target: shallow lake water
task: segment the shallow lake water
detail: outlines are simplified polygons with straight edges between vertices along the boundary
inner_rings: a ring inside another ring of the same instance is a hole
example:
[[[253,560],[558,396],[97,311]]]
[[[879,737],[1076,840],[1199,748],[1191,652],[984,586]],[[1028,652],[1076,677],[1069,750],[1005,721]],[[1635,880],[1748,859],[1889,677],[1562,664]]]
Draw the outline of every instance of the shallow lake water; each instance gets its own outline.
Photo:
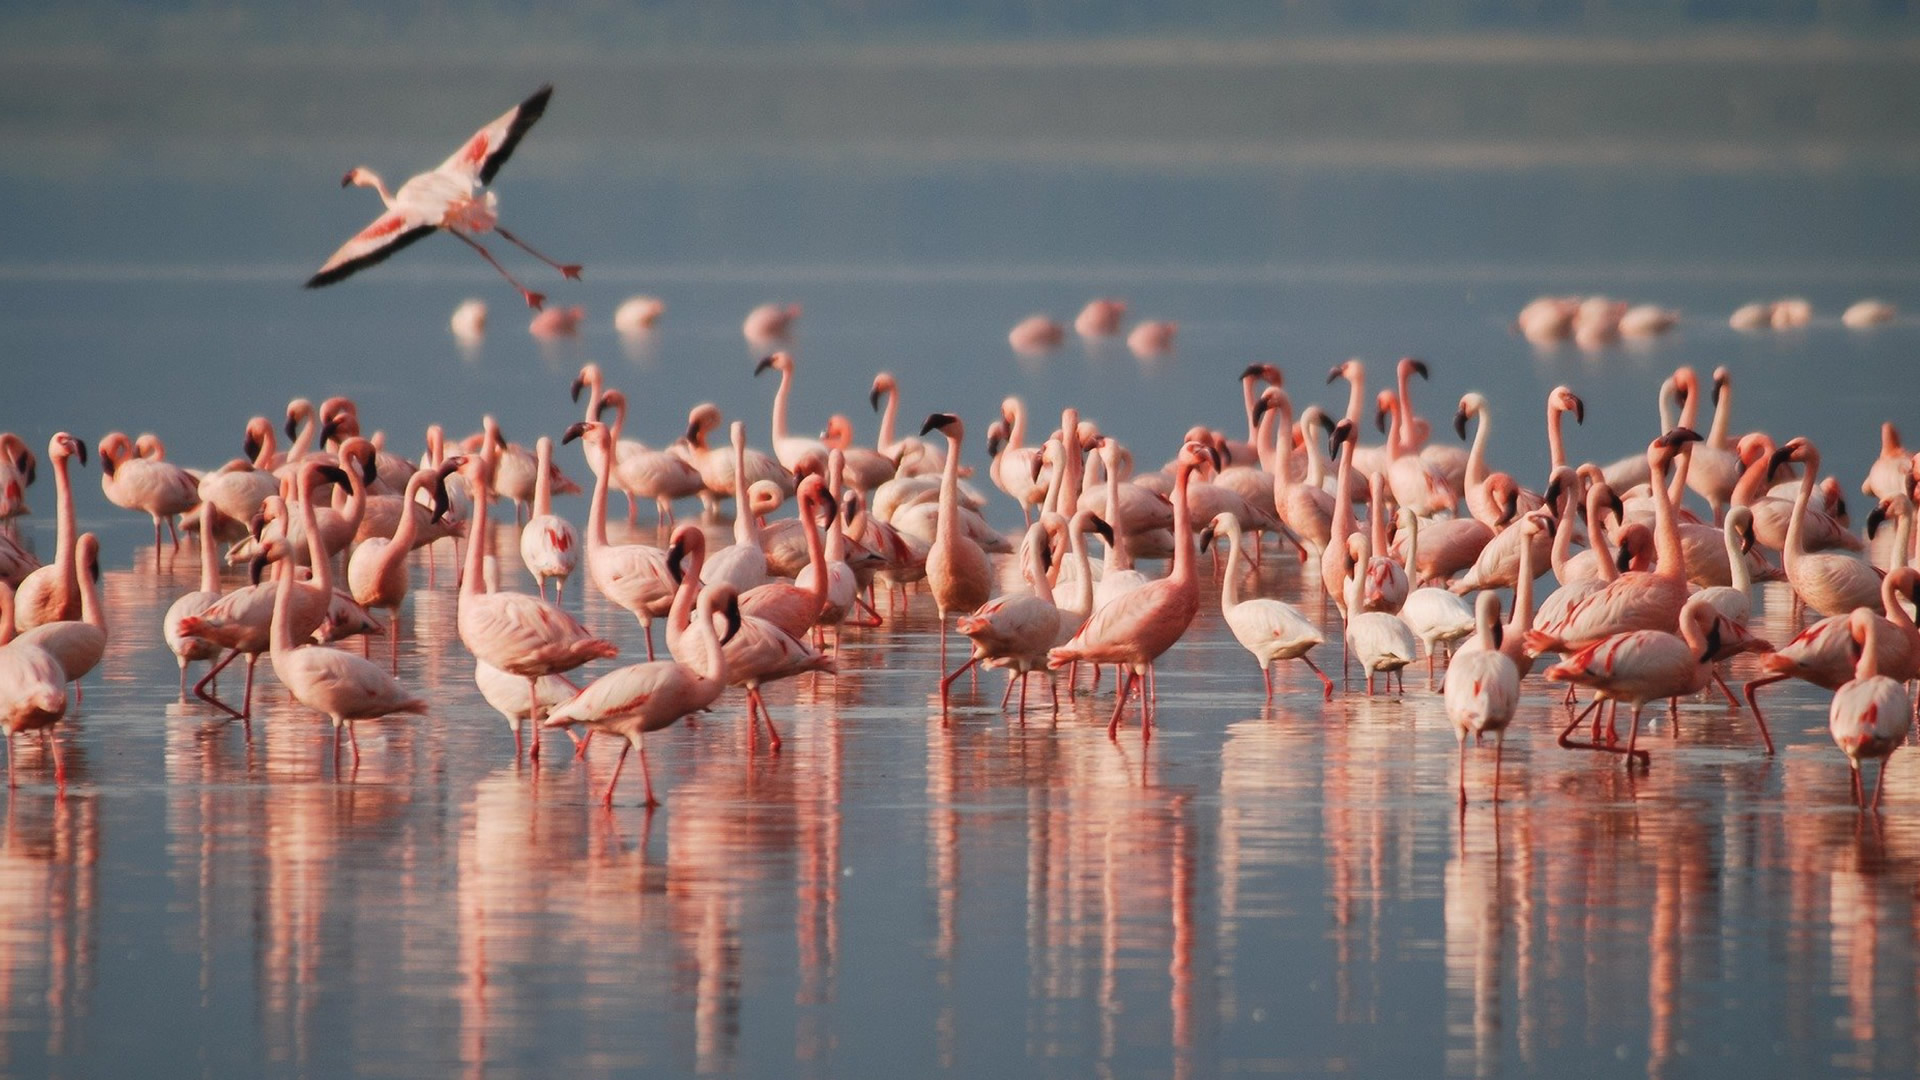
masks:
[[[473,685],[445,560],[431,588],[422,562],[398,630],[401,681],[432,701],[429,714],[362,725],[360,765],[335,764],[325,721],[288,700],[264,667],[250,727],[180,701],[160,614],[198,579],[194,553],[152,549],[146,521],[105,502],[96,466],[75,473],[82,527],[102,533],[113,646],[60,735],[72,774],[60,797],[44,752],[24,739],[0,837],[0,1073],[206,1075],[635,1074],[900,1075],[1900,1075],[1920,1068],[1920,754],[1896,754],[1881,815],[1856,813],[1820,691],[1781,685],[1768,698],[1778,754],[1764,754],[1748,715],[1706,698],[1652,723],[1646,774],[1554,746],[1559,695],[1534,677],[1505,752],[1502,805],[1486,800],[1491,753],[1469,758],[1473,805],[1455,810],[1453,731],[1417,667],[1403,697],[1321,696],[1310,672],[1286,668],[1271,706],[1212,602],[1161,665],[1156,737],[1106,737],[1111,688],[1003,714],[997,673],[963,683],[943,725],[931,598],[839,642],[841,672],[770,689],[785,746],[748,745],[739,697],[649,741],[660,809],[647,813],[631,771],[610,814],[593,803],[617,752],[526,762]],[[1381,376],[1409,352],[1433,365],[1415,397],[1441,434],[1461,392],[1483,390],[1495,405],[1494,462],[1535,484],[1544,469],[1541,402],[1561,382],[1588,401],[1571,453],[1610,462],[1656,435],[1654,388],[1678,363],[1733,373],[1736,429],[1812,436],[1850,493],[1875,453],[1880,420],[1909,421],[1912,318],[1863,334],[1838,325],[1844,304],[1871,294],[1920,310],[1912,111],[1888,130],[1866,122],[1916,89],[1901,50],[1723,57],[1738,119],[1620,103],[1598,149],[1570,136],[1548,87],[1556,61],[1447,60],[1430,101],[1412,78],[1338,126],[1291,106],[1277,135],[1230,89],[1295,76],[1301,57],[1182,57],[1139,86],[1125,58],[944,55],[922,86],[918,56],[737,64],[707,83],[737,92],[700,112],[644,65],[383,66],[329,105],[320,61],[112,73],[69,59],[60,101],[30,67],[3,73],[13,137],[0,153],[0,344],[11,379],[0,422],[39,447],[51,432],[159,431],[177,461],[211,467],[237,454],[246,418],[342,392],[406,454],[430,421],[464,434],[490,411],[523,443],[578,418],[566,384],[591,359],[633,398],[632,433],[664,443],[696,401],[714,400],[764,447],[771,386],[737,328],[755,302],[801,301],[794,425],[810,432],[841,411],[868,437],[872,373],[897,372],[911,422],[939,408],[967,418],[971,465],[1002,395],[1020,393],[1043,418],[1071,403],[1157,465],[1191,423],[1242,424],[1236,374],[1249,361],[1281,365],[1297,403],[1343,404],[1326,368],[1359,355]],[[528,275],[588,316],[578,339],[536,343],[512,292],[443,237],[323,293],[295,287],[376,205],[332,180],[356,162],[404,177],[547,76],[562,90],[499,182],[504,216],[536,243],[589,266],[578,286]],[[1507,327],[1529,297],[1596,291],[1682,309],[1675,333],[1639,347],[1535,349]],[[1142,363],[1117,342],[1019,359],[1004,338],[1017,319],[1108,293],[1182,325],[1173,355]],[[1799,294],[1819,315],[1804,331],[1741,335],[1725,325],[1738,302]],[[1580,73],[1573,94],[1630,70],[1681,100],[1703,76],[1685,57]],[[578,578],[565,606],[642,656],[638,627]],[[1269,556],[1259,585],[1334,626],[1315,579]],[[668,315],[644,342],[614,336],[611,308],[638,290],[664,297]],[[468,294],[493,307],[485,342],[459,347],[445,320]],[[24,533],[50,551],[54,504],[44,460]],[[1764,636],[1792,636],[1788,593],[1759,589]],[[1126,93],[1135,126],[1103,126],[1096,91]],[[619,95],[645,90],[675,105],[625,116]],[[1049,104],[1016,117],[995,93]],[[531,587],[510,555],[503,584]]]

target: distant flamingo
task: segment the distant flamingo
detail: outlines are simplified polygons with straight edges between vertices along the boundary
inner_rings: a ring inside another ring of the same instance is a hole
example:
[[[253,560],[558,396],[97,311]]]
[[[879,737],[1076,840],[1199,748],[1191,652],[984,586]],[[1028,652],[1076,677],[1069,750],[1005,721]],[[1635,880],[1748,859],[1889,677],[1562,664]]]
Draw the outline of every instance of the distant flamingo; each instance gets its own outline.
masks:
[[[1160,356],[1173,351],[1178,323],[1166,320],[1146,320],[1137,324],[1127,337],[1128,348],[1138,358],[1145,359]]]
[[[520,292],[530,307],[540,310],[545,298],[522,285],[472,236],[490,230],[561,272],[568,280],[580,279],[580,265],[559,263],[532,248],[497,223],[497,199],[490,190],[480,195],[544,111],[553,90],[548,84],[472,136],[460,149],[434,169],[411,177],[393,194],[369,168],[357,167],[346,173],[341,185],[373,186],[388,209],[340,249],[305,283],[308,289],[332,284],[379,262],[441,228],[475,250]]]
[[[624,300],[616,309],[612,320],[617,333],[629,336],[642,334],[652,329],[665,312],[665,304],[656,297],[640,295]]]
[[[749,343],[756,347],[787,339],[791,334],[794,322],[802,315],[802,306],[798,304],[781,304],[767,303],[754,307],[746,317],[742,325],[743,334]]]
[[[544,722],[546,727],[584,726],[625,739],[617,765],[600,801],[610,809],[613,794],[629,750],[638,748],[648,808],[658,805],[651,783],[643,734],[664,729],[684,717],[709,708],[727,686],[728,668],[722,645],[738,631],[742,621],[733,587],[715,584],[702,590],[691,626],[692,639],[698,651],[695,662],[655,661],[619,668],[596,679],[573,698],[551,711]],[[712,620],[717,611],[724,613],[730,626],[725,640],[716,637]]]
[[[1477,744],[1488,731],[1495,735],[1495,764],[1492,799],[1498,804],[1500,772],[1505,732],[1518,705],[1520,674],[1512,659],[1501,650],[1500,600],[1496,593],[1481,592],[1476,600],[1476,649],[1460,652],[1450,663],[1444,679],[1443,698],[1447,715],[1454,725],[1459,751],[1459,800],[1462,807],[1466,806],[1465,769],[1465,741],[1470,733]]]
[[[147,513],[153,522],[156,553],[159,548],[163,521],[172,536],[173,550],[178,550],[180,540],[174,519],[198,505],[198,478],[184,469],[161,460],[136,456],[134,446],[124,433],[114,432],[103,438],[98,445],[102,470],[101,487],[108,500],[121,508]]]
[[[37,459],[21,438],[12,432],[0,433],[0,521],[11,531],[16,517],[31,513],[25,499],[25,490],[35,482],[37,471]]]
[[[1043,314],[1034,314],[1022,320],[1013,327],[1008,336],[1009,344],[1015,352],[1028,355],[1040,354],[1056,348],[1064,341],[1064,329],[1055,321]]]
[[[1854,801],[1863,807],[1877,811],[1885,789],[1885,768],[1895,750],[1905,742],[1912,725],[1913,705],[1903,683],[1880,673],[1875,639],[1881,632],[1880,622],[1871,611],[1856,609],[1850,615],[1850,631],[1859,653],[1854,679],[1839,688],[1831,702],[1829,725],[1833,741],[1848,756]],[[1882,759],[1881,774],[1870,803],[1866,799],[1860,771],[1861,760]]]
[[[1127,312],[1127,305],[1125,301],[1109,298],[1095,298],[1087,303],[1076,318],[1074,324],[1076,332],[1084,338],[1104,338],[1116,335]]]

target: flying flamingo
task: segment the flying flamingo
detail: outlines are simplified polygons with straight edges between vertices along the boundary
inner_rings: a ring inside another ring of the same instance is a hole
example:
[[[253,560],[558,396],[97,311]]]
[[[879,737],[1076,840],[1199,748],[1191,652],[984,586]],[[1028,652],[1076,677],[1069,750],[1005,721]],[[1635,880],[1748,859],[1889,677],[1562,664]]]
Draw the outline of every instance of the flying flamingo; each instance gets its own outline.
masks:
[[[548,580],[555,579],[555,601],[563,600],[565,584],[576,568],[579,558],[579,543],[575,529],[568,520],[552,513],[552,439],[543,435],[536,442],[537,473],[533,512],[521,531],[519,547],[523,563],[536,580],[540,596],[545,599]]]
[[[721,583],[702,589],[691,625],[692,640],[698,651],[691,663],[669,660],[630,665],[605,674],[547,715],[544,726],[560,728],[578,725],[624,738],[621,755],[600,802],[608,808],[629,750],[638,748],[648,807],[658,806],[651,784],[644,733],[665,729],[682,718],[708,708],[726,688],[728,672],[723,645],[738,631],[742,621],[734,588]],[[717,611],[725,613],[729,628],[726,639],[716,637],[712,620]]]
[[[49,440],[48,457],[54,467],[57,499],[56,548],[54,561],[31,572],[19,585],[14,597],[15,622],[22,631],[44,623],[78,618],[80,601],[74,554],[78,531],[69,472],[69,458],[77,457],[83,467],[87,460],[86,444],[68,433],[59,431]]]
[[[1273,698],[1272,665],[1279,660],[1300,659],[1322,680],[1324,699],[1331,700],[1334,690],[1333,683],[1308,655],[1311,649],[1325,642],[1323,633],[1295,607],[1277,599],[1261,597],[1240,598],[1240,577],[1254,568],[1243,550],[1242,532],[1238,519],[1229,513],[1216,516],[1200,536],[1201,548],[1207,548],[1216,536],[1225,536],[1229,544],[1229,556],[1222,577],[1221,609],[1224,619],[1237,641],[1260,662],[1267,699]]]
[[[545,84],[527,99],[473,135],[460,149],[434,169],[411,177],[392,194],[372,170],[359,166],[346,173],[340,185],[372,186],[379,194],[387,210],[337,251],[305,284],[308,289],[330,285],[376,263],[441,228],[471,247],[518,290],[531,308],[539,311],[546,297],[521,285],[473,236],[491,230],[561,272],[566,279],[579,280],[582,267],[577,264],[561,264],[536,250],[498,224],[496,196],[485,189],[545,109],[553,89]]]
[[[1170,573],[1099,606],[1071,641],[1050,651],[1048,667],[1056,669],[1077,661],[1120,664],[1120,686],[1116,706],[1108,727],[1109,738],[1115,740],[1126,703],[1150,665],[1185,634],[1199,608],[1198,578],[1193,547],[1193,532],[1186,495],[1191,474],[1215,455],[1213,448],[1193,442],[1185,443],[1177,460],[1173,504],[1175,545]],[[1151,694],[1144,695],[1142,741],[1151,737]]]
[[[1903,683],[1880,673],[1875,639],[1881,632],[1880,621],[1869,610],[1857,609],[1850,615],[1850,633],[1860,652],[1854,679],[1839,688],[1830,704],[1829,725],[1833,741],[1848,756],[1854,800],[1863,807],[1877,811],[1885,789],[1885,768],[1895,750],[1906,741],[1912,722],[1913,705]],[[1866,799],[1859,767],[1862,759],[1883,759],[1881,773],[1870,804]]]
[[[1491,731],[1495,735],[1494,803],[1499,802],[1499,779],[1505,732],[1518,705],[1520,674],[1513,660],[1501,650],[1500,600],[1496,592],[1484,591],[1476,598],[1476,649],[1464,651],[1451,660],[1442,686],[1445,709],[1454,726],[1459,750],[1459,804],[1464,808],[1467,801],[1465,782],[1465,742],[1470,733],[1477,744],[1483,735]]]
[[[296,701],[329,717],[334,729],[334,750],[337,755],[340,731],[344,726],[356,764],[359,756],[353,725],[357,720],[374,719],[395,713],[426,713],[428,703],[404,690],[390,675],[368,660],[351,652],[315,644],[297,644],[305,635],[295,636],[295,568],[290,559],[280,568],[270,626],[270,659],[276,676]],[[301,501],[312,561],[318,572],[328,561],[315,523],[311,499]]]
[[[25,731],[48,732],[65,716],[67,704],[65,672],[56,658],[44,649],[30,644],[12,644],[15,611],[13,590],[0,585],[0,731],[6,738],[9,789],[14,786],[13,751],[14,736]],[[58,739],[55,735],[51,741],[57,784],[64,786],[65,770]]]

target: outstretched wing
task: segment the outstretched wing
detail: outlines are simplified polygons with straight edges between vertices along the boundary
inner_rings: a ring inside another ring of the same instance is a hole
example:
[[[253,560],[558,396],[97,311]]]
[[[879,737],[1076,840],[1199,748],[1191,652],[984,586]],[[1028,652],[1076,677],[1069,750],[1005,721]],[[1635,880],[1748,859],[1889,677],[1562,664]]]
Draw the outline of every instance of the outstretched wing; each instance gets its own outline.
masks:
[[[436,171],[460,176],[469,183],[488,184],[510,156],[524,135],[542,115],[552,92],[552,84],[546,84],[517,106],[474,134],[463,146],[439,166]]]
[[[337,282],[364,268],[381,262],[396,252],[434,232],[437,227],[399,211],[389,209],[335,252],[319,270],[305,282],[305,288],[317,288]]]

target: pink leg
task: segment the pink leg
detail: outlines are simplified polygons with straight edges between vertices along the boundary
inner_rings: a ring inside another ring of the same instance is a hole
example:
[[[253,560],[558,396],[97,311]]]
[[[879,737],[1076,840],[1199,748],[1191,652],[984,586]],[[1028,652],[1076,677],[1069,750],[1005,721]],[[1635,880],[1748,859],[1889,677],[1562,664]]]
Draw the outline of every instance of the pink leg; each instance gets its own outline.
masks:
[[[446,231],[471,247],[478,253],[521,293],[530,307],[537,311],[541,309],[545,300],[545,296],[528,289],[516,279],[479,243],[457,229],[448,228]]]
[[[1323,683],[1323,699],[1327,701],[1331,700],[1334,694],[1334,685],[1332,681],[1310,658],[1303,655],[1301,658]]]
[[[1885,789],[1886,777],[1886,772],[1891,760],[1892,751],[1882,760],[1882,765],[1877,780],[1871,805],[1871,809],[1877,812]]]
[[[777,753],[781,748],[783,741],[759,692],[758,688],[752,688],[750,692],[751,697],[758,702],[760,712],[770,738],[770,748]]]
[[[1000,706],[1000,710],[1004,712],[1011,698],[1012,691],[1016,682],[1020,677],[1010,667],[1009,670],[1008,678]]]
[[[1118,669],[1119,690],[1115,709],[1110,720],[1108,731],[1110,740],[1117,740],[1117,734],[1123,713],[1129,697],[1133,691],[1136,677],[1130,667],[1121,664]]]
[[[1458,753],[1457,758],[1458,764],[1457,781],[1459,806],[1464,811],[1468,803],[1465,776],[1465,734],[1463,730],[1457,732]]]
[[[649,809],[657,807],[659,803],[651,786],[649,763],[642,733],[635,732],[631,739],[631,744],[638,749],[640,763],[643,774],[643,782],[645,789],[645,806]]]
[[[1493,788],[1493,802],[1497,805],[1500,800],[1499,793],[1500,789],[1501,767],[1504,745],[1504,728],[1496,736],[1495,759],[1495,768]]]
[[[1753,713],[1769,755],[1774,753],[1774,745],[1763,714],[1757,703],[1756,691],[1762,686],[1781,680],[1787,677],[1784,673],[1778,673],[1751,680],[1742,690],[1749,707]]]
[[[1271,668],[1270,665],[1263,664],[1261,669],[1265,688],[1265,699],[1270,702],[1273,696],[1273,688]]]
[[[624,766],[632,743],[623,746],[613,774],[603,794],[601,801],[604,808],[611,809],[614,790]]]
[[[977,658],[970,657],[967,662],[942,679],[940,683],[941,705],[944,724],[948,706],[951,684],[963,673],[973,666],[977,662]]]
[[[1024,670],[1018,675],[1020,687],[1019,722],[1024,726],[1027,705],[1028,687],[1027,682],[1030,672]]]
[[[58,793],[64,794],[66,775],[64,765],[64,756],[60,747],[58,735],[51,729],[47,729],[47,737],[55,768],[56,789]]]
[[[536,250],[505,229],[495,224],[495,231],[502,237],[548,265],[560,271],[566,280],[580,280],[582,268],[581,264],[562,264]]]

